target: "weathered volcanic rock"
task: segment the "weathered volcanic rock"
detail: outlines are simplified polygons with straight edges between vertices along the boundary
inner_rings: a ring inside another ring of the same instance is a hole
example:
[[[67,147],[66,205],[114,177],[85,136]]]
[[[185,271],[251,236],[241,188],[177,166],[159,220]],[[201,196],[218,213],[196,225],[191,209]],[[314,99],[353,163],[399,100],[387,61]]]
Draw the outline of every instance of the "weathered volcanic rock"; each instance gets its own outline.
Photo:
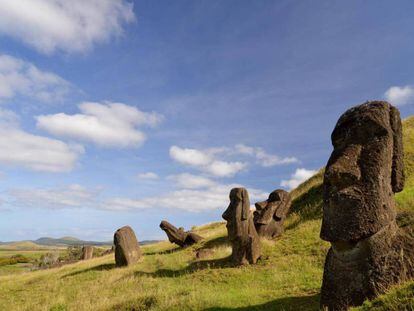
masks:
[[[93,253],[94,249],[93,246],[83,246],[82,250],[82,254],[81,259],[84,260],[92,259],[93,257]]]
[[[250,203],[248,193],[245,188],[233,188],[230,192],[229,199],[230,197],[230,204],[222,216],[227,222],[228,237],[232,245],[232,262],[237,265],[250,264],[255,264],[261,255],[260,240],[255,228],[253,220],[253,214],[250,210]]]
[[[165,231],[167,235],[170,242],[178,245],[182,247],[185,247],[196,243],[202,240],[204,238],[191,231],[186,231],[181,227],[177,229],[177,228],[168,222],[164,220],[160,223],[160,228],[164,231]]]
[[[347,310],[350,306],[361,305],[366,298],[371,299],[384,292],[389,286],[414,277],[414,237],[410,225],[400,229],[396,222],[396,214],[394,193],[402,191],[404,184],[402,130],[400,116],[398,110],[386,102],[374,101],[350,109],[341,116],[332,134],[332,141],[334,149],[326,167],[324,178],[324,195],[323,220],[321,230],[321,238],[332,243],[327,255],[321,292],[321,308],[328,310]]]
[[[141,251],[139,246],[138,241],[133,230],[128,226],[124,226],[116,231],[114,235],[115,257],[115,261],[117,266],[125,266],[133,264],[138,262],[141,257]]]
[[[255,203],[256,210],[254,213],[254,221],[255,227],[259,236],[270,238],[275,238],[281,235],[284,231],[283,224],[291,206],[291,199],[289,193],[283,190],[279,189],[272,192],[269,196],[267,200],[260,202]]]

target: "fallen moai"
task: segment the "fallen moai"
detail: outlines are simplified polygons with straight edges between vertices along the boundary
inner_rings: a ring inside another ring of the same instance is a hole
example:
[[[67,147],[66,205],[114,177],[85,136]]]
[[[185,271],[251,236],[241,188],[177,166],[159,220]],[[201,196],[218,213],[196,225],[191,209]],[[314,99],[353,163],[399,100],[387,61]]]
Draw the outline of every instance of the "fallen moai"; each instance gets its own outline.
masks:
[[[190,231],[186,231],[181,227],[177,229],[177,228],[168,222],[164,220],[160,223],[160,228],[166,233],[168,238],[171,243],[174,243],[182,247],[184,247],[189,246],[198,242],[202,240],[204,238],[199,235],[195,233]]]
[[[232,246],[232,260],[236,265],[253,264],[257,262],[261,255],[260,240],[255,228],[253,220],[253,215],[250,209],[250,203],[248,193],[245,188],[233,188],[230,192],[229,199],[230,197],[230,204],[222,216],[227,222],[228,237]]]
[[[254,213],[254,222],[256,230],[259,236],[270,238],[275,238],[281,235],[284,231],[283,224],[286,217],[289,211],[291,204],[291,199],[289,193],[283,190],[279,189],[270,193],[267,200],[255,203],[256,209]]]
[[[402,130],[400,115],[397,109],[386,102],[374,101],[350,109],[340,117],[332,134],[332,142],[334,149],[326,167],[324,178],[324,193],[323,220],[321,230],[321,238],[332,243],[326,258],[321,295],[321,308],[325,310],[346,310],[351,306],[361,305],[365,299],[372,299],[392,285],[414,277],[414,241],[412,228],[399,228],[396,223],[396,213],[394,193],[402,191],[404,184]]]
[[[114,235],[115,257],[116,266],[125,266],[133,264],[139,261],[141,257],[141,251],[139,246],[138,241],[132,228],[128,226],[124,226],[116,231]]]

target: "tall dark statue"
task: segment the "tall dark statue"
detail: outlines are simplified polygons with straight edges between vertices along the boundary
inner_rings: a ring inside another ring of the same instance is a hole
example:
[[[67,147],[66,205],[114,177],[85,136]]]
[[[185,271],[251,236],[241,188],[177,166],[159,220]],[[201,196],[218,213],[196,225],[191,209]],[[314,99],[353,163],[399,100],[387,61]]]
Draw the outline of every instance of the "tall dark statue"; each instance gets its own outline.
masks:
[[[184,247],[189,246],[198,242],[202,240],[204,238],[191,231],[186,231],[181,227],[177,229],[177,228],[168,222],[164,220],[160,223],[160,228],[166,233],[168,238],[171,243],[174,243],[182,247]]]
[[[250,210],[250,203],[248,193],[245,188],[233,188],[230,193],[229,197],[230,199],[230,203],[227,209],[222,216],[227,222],[228,237],[232,245],[232,260],[236,265],[255,264],[261,255],[260,240],[255,228],[253,220],[253,215]]]
[[[284,231],[283,224],[291,205],[291,199],[289,193],[283,190],[279,189],[272,192],[269,196],[267,200],[260,202],[255,203],[256,210],[254,213],[254,221],[255,227],[259,236],[270,238],[275,238],[281,235]]]
[[[115,257],[115,261],[117,266],[126,266],[131,265],[139,261],[142,256],[138,241],[132,228],[128,226],[124,226],[116,231],[114,235]]]
[[[340,117],[332,134],[332,142],[334,149],[326,167],[324,178],[324,196],[323,219],[321,231],[321,238],[332,243],[326,258],[321,295],[321,307],[326,310],[346,310],[351,306],[361,305],[365,299],[370,299],[385,291],[391,285],[413,277],[414,269],[414,241],[411,229],[399,228],[396,223],[396,213],[394,193],[402,191],[404,185],[402,128],[399,111],[387,102],[372,101],[350,109]]]

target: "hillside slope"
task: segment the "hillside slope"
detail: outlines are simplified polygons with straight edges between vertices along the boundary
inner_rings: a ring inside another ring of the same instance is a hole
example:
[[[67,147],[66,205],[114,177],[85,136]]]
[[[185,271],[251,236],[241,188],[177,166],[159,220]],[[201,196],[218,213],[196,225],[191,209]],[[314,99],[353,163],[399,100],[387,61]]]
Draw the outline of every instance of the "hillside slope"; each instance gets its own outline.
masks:
[[[286,222],[286,233],[276,241],[262,240],[263,258],[257,265],[237,268],[230,267],[226,257],[232,252],[226,241],[226,231],[224,223],[214,223],[196,228],[196,232],[207,239],[201,243],[185,249],[178,249],[167,242],[144,246],[145,256],[142,261],[133,267],[115,268],[113,255],[106,256],[54,269],[0,277],[0,305],[6,310],[186,310],[319,310],[319,294],[325,257],[329,244],[320,240],[319,235],[321,219],[322,197],[321,185],[323,171],[321,171],[292,192],[293,200],[292,212]],[[405,158],[407,170],[407,185],[404,191],[397,197],[399,209],[407,211],[413,210],[414,118],[404,121]],[[404,306],[414,308],[413,289],[414,283],[408,283],[395,288],[389,293],[372,302],[367,302],[360,310],[404,310]],[[195,252],[199,249],[213,249],[214,253],[200,260],[195,259]]]

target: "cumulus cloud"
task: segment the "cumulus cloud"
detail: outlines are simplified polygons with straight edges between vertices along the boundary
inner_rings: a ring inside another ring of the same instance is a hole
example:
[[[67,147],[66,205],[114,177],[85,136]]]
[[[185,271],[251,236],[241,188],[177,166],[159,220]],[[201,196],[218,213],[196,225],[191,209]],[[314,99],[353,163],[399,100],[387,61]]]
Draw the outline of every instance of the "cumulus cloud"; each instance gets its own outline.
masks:
[[[0,110],[0,163],[13,166],[21,166],[36,171],[59,172],[70,171],[75,165],[79,156],[84,152],[83,146],[67,144],[61,141],[41,136],[31,134],[21,129],[19,125],[19,117],[12,112],[7,110]]]
[[[12,204],[21,207],[54,209],[71,208],[77,208],[93,206],[94,202],[99,190],[93,190],[87,189],[80,185],[76,184],[69,185],[60,188],[44,189],[13,189],[8,191],[8,195],[12,198]]]
[[[70,53],[83,52],[90,50],[94,44],[106,42],[112,38],[122,34],[124,25],[135,20],[132,3],[122,0],[69,0],[20,0],[18,1],[0,1],[0,33],[20,40],[42,53],[50,54],[58,50]]]
[[[308,179],[318,172],[315,170],[310,170],[303,168],[299,168],[290,176],[292,177],[288,180],[282,180],[281,182],[281,186],[289,189],[293,189],[295,188]]]
[[[17,95],[30,97],[45,102],[61,101],[69,91],[71,85],[66,80],[50,72],[40,70],[37,67],[30,63],[8,55],[0,55],[0,100],[12,98]]]
[[[169,153],[171,158],[177,162],[186,165],[191,166],[202,171],[218,177],[231,177],[246,168],[247,164],[239,161],[235,162],[228,162],[215,159],[215,153],[217,153],[217,149],[211,150],[201,150],[185,148],[181,148],[177,146],[171,146]]]
[[[395,86],[391,87],[385,92],[385,96],[386,100],[390,102],[392,104],[399,106],[414,103],[414,86],[406,85],[408,86]]]
[[[159,177],[156,173],[152,172],[144,172],[146,173],[141,173],[137,175],[138,179],[149,180],[155,180],[159,178]]]
[[[253,147],[242,144],[239,144],[234,147],[236,153],[238,153],[255,157],[258,164],[264,167],[270,167],[274,166],[279,165],[289,164],[298,162],[298,159],[294,157],[286,157],[282,158],[276,155],[269,154],[262,149],[264,148],[257,147]]]
[[[237,184],[231,184],[227,185],[223,184],[217,184],[203,189],[182,189],[171,192],[161,196],[145,198],[143,199],[119,198],[110,199],[103,203],[102,208],[104,209],[116,211],[129,211],[154,208],[165,208],[183,210],[193,212],[200,212],[226,208],[229,203],[228,193],[233,187],[242,187]],[[258,189],[248,189],[251,201],[263,200],[267,198],[268,194]]]
[[[167,178],[174,181],[175,181],[178,187],[190,189],[194,189],[210,187],[211,187],[217,184],[212,180],[206,177],[198,175],[195,175],[187,173],[182,173],[184,174],[172,175]]]
[[[103,103],[89,102],[84,102],[78,106],[82,113],[71,115],[61,113],[50,115],[41,115],[36,117],[38,128],[46,131],[55,136],[64,137],[85,141],[89,141],[101,146],[108,147],[138,147],[145,141],[146,135],[137,127],[146,126],[154,127],[161,122],[162,116],[154,112],[150,113],[143,112],[135,107],[119,103],[107,102]]]

